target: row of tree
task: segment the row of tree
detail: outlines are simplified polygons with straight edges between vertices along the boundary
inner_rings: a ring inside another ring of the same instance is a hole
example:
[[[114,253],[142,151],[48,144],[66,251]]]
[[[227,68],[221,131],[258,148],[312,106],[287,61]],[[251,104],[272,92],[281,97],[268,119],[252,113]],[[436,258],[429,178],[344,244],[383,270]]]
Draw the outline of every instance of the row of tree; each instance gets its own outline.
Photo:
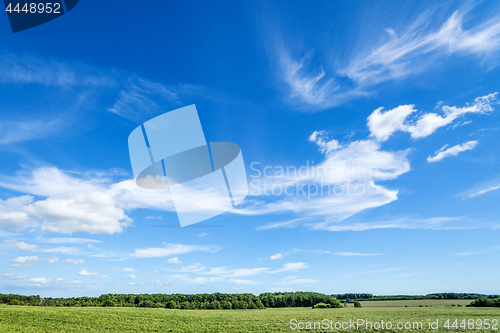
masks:
[[[459,299],[468,300],[466,299],[474,300],[483,297],[489,299],[494,299],[499,297],[499,295],[488,295],[472,293],[432,293],[434,294],[420,295],[400,295],[378,296],[374,296],[371,294],[342,294],[332,295],[337,298],[344,301],[351,302],[356,300],[363,301],[373,301],[396,300],[425,300],[448,299]]]
[[[468,305],[466,306],[475,307],[499,307],[500,309],[500,297],[494,299],[483,297],[482,297],[473,301]]]
[[[220,293],[206,294],[105,294],[98,297],[46,298],[41,298],[38,296],[26,296],[11,294],[0,294],[0,304],[40,306],[73,306],[80,307],[109,306],[134,307],[162,308],[183,309],[263,309],[267,307],[311,307],[318,303],[323,303],[328,304],[332,307],[342,307],[340,302],[333,296],[319,293],[307,292],[291,292],[279,293],[265,293],[258,296],[249,293],[243,294],[226,294]]]
[[[476,299],[471,306],[499,306],[500,300],[499,295],[464,294],[450,293],[430,294],[423,296],[400,295],[396,296],[375,296],[371,294],[339,294],[329,295],[313,292],[276,292],[272,293],[263,293],[258,296],[249,293],[241,294],[227,294],[221,293],[205,294],[105,294],[98,297],[44,298],[37,296],[26,296],[10,294],[0,294],[0,304],[40,306],[79,306],[83,307],[106,306],[188,309],[255,309],[289,307],[312,307],[318,303],[326,304],[333,308],[343,307],[341,303],[351,303],[359,301],[384,300],[461,299]]]

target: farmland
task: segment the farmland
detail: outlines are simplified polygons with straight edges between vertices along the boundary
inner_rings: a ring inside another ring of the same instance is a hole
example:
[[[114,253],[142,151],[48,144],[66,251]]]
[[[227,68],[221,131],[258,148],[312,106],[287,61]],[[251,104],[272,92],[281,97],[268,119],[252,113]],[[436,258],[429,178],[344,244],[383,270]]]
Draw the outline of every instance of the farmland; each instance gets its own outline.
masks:
[[[458,305],[465,306],[471,303],[471,300],[463,300],[451,299],[447,300],[443,299],[444,300],[407,300],[385,301],[360,301],[363,308],[368,307],[413,307],[428,306],[432,307],[439,306],[447,306]],[[352,303],[348,305],[353,306]]]
[[[447,319],[456,320],[473,319],[474,323],[488,319],[500,320],[500,308],[476,308],[443,306],[443,301],[431,301],[430,307],[404,307],[404,301],[392,301],[392,307],[378,307],[323,309],[299,308],[282,308],[247,310],[191,310],[148,308],[98,307],[49,307],[0,305],[0,332],[166,332],[292,332],[290,321],[295,318],[297,323],[318,322],[327,319],[336,322],[347,322],[361,319],[373,322],[389,321],[395,324],[399,322],[423,322],[423,329],[413,330],[385,330],[397,332],[408,331],[431,332],[469,331],[482,332],[498,332],[498,330],[470,329],[448,329],[442,327]],[[434,321],[439,320],[439,330],[428,330],[429,320]],[[356,330],[340,330],[344,332],[370,332],[374,330],[361,328]],[[401,302],[399,307],[394,307],[394,302]],[[326,330],[312,330],[307,332],[321,332]],[[391,301],[386,301],[386,305],[391,305]]]

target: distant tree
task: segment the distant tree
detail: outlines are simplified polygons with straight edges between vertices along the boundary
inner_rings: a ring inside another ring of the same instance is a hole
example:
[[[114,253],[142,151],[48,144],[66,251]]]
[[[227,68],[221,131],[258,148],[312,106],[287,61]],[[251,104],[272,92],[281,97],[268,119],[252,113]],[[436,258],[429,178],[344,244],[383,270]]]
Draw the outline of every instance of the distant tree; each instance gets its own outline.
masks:
[[[477,307],[500,307],[500,298],[492,299],[490,299],[485,297],[481,297],[473,301],[468,305],[466,306]]]
[[[360,302],[358,301],[354,301],[353,303],[355,308],[361,308],[362,307]]]
[[[173,300],[171,300],[167,302],[165,306],[165,307],[170,309],[174,309],[178,308],[178,307],[177,303]]]
[[[331,305],[326,303],[319,303],[315,304],[312,308],[314,309],[323,308],[331,308]]]
[[[225,300],[221,302],[222,309],[232,309],[232,303],[229,301]]]
[[[7,304],[12,305],[23,305],[23,303],[17,299],[11,299],[9,303]]]

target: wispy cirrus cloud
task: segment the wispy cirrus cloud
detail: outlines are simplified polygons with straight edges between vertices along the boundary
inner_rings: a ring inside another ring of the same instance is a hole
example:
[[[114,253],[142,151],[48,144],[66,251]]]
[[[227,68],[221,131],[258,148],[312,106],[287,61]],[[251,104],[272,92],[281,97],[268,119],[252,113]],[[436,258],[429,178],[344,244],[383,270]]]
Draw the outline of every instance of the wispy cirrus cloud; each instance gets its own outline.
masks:
[[[443,146],[440,150],[436,152],[435,156],[431,157],[430,155],[427,159],[427,162],[431,163],[440,161],[445,158],[451,156],[456,156],[460,153],[466,151],[474,149],[478,143],[478,141],[468,141],[468,142],[450,147],[451,148],[446,148],[449,146],[447,145]]]
[[[158,248],[135,249],[134,253],[131,254],[132,257],[143,258],[152,258],[163,257],[172,255],[177,254],[182,254],[196,252],[200,251],[205,252],[216,252],[222,249],[218,246],[212,245],[190,245],[166,243],[165,242],[164,247]]]
[[[468,199],[472,198],[500,189],[500,178],[499,178],[481,183],[471,189],[461,193],[458,195],[460,196],[464,199],[468,198]]]
[[[302,278],[298,278],[295,276],[287,276],[289,277],[285,277],[282,281],[278,282],[275,283],[278,285],[297,285],[299,286],[305,284],[313,284],[318,282],[318,281],[314,279]]]
[[[380,269],[369,270],[361,271],[346,275],[343,276],[346,277],[352,277],[366,275],[370,275],[374,274],[385,273],[389,272],[398,271],[411,267],[411,265],[407,265],[409,266],[396,267]]]
[[[500,47],[500,15],[483,14],[483,19],[477,23],[471,20],[469,14],[473,6],[459,8],[443,21],[441,12],[434,10],[426,11],[399,31],[384,27],[388,37],[380,45],[367,49],[362,49],[350,57],[351,62],[343,67],[334,67],[330,64],[313,61],[314,51],[307,51],[303,57],[294,57],[290,51],[293,47],[285,47],[283,43],[273,40],[274,50],[277,54],[281,77],[287,88],[287,99],[293,102],[296,107],[310,111],[322,110],[338,106],[360,97],[370,95],[378,84],[389,81],[403,79],[432,69],[438,61],[453,54],[464,57],[471,56],[483,63],[489,60],[497,60]]]
[[[163,113],[166,107],[171,107],[174,105],[180,106],[180,101],[177,93],[158,82],[153,82],[133,75],[126,80],[125,86],[121,90],[113,106],[107,109],[108,111],[133,121],[139,122],[149,116]]]
[[[457,217],[435,217],[431,218],[402,218],[385,221],[377,221],[357,223],[356,222],[347,224],[315,223],[312,227],[313,230],[324,230],[337,232],[352,231],[364,231],[380,229],[411,229],[444,230],[465,230],[489,227],[493,226],[490,224],[481,224],[476,221],[472,222],[466,219]]]
[[[213,91],[201,85],[186,83],[173,83],[169,84],[153,81],[126,70],[111,68],[103,68],[92,64],[70,59],[48,57],[26,53],[18,54],[3,52],[0,56],[2,67],[0,71],[0,83],[4,91],[30,89],[23,102],[9,107],[9,111],[0,120],[0,148],[38,139],[59,139],[63,136],[69,136],[85,131],[88,124],[92,122],[92,115],[103,110],[136,123],[140,123],[167,110],[182,106],[182,98],[197,98],[235,103],[242,103],[222,92]],[[30,113],[25,110],[36,109],[37,112]]]
[[[334,255],[341,256],[380,256],[384,254],[378,253],[366,253],[348,252],[334,252]]]

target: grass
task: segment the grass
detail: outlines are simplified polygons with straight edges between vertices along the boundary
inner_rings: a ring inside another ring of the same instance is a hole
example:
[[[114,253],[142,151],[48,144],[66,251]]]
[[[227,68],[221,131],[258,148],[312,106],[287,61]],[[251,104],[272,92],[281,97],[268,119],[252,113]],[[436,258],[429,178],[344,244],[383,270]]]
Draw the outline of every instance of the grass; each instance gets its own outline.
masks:
[[[327,319],[340,322],[361,319],[376,322],[384,321],[399,322],[423,322],[424,330],[385,330],[385,332],[448,332],[457,330],[443,328],[442,323],[447,319],[491,319],[500,320],[500,308],[430,307],[386,307],[330,309],[290,308],[255,310],[179,310],[144,308],[76,308],[12,306],[2,305],[0,309],[0,332],[287,332],[300,331],[290,329],[290,319],[296,319],[303,322],[312,322]],[[427,330],[429,318],[433,321],[440,319],[440,330]],[[500,330],[469,330],[457,329],[462,332],[499,332]],[[371,332],[374,330],[359,329],[355,332]],[[302,330],[310,332],[324,332],[324,330]],[[354,332],[354,330],[342,330],[342,332]]]
[[[362,301],[360,302],[363,308],[368,307],[412,307],[427,306],[431,307],[440,306],[452,306],[452,304],[457,305],[465,306],[471,303],[471,300],[397,300],[395,301]],[[352,304],[349,305],[353,306]]]

